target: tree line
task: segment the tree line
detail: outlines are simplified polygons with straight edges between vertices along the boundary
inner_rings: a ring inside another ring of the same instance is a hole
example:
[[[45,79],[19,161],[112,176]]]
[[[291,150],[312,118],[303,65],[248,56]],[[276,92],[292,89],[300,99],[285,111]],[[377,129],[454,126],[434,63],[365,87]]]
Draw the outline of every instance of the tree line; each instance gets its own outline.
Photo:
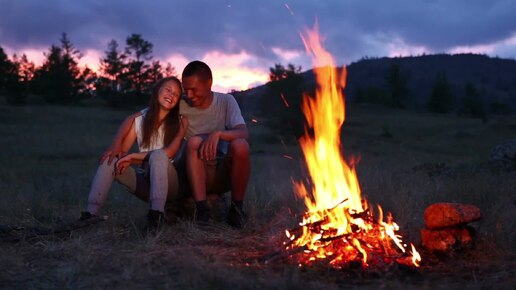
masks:
[[[94,96],[105,100],[108,105],[117,107],[127,105],[142,104],[147,102],[151,86],[159,79],[176,74],[175,68],[169,63],[163,64],[158,60],[154,60],[152,54],[153,44],[145,39],[139,34],[131,34],[126,38],[125,47],[121,49],[117,41],[113,39],[108,44],[104,55],[100,60],[100,71],[95,72],[88,68],[80,68],[79,64],[82,54],[73,44],[66,33],[62,33],[59,45],[52,45],[44,54],[45,58],[41,66],[37,67],[33,62],[29,61],[26,55],[17,56],[15,53],[10,59],[1,46],[0,49],[0,94],[4,95],[9,104],[22,105],[27,103],[27,98],[30,94],[41,96],[47,103],[62,104],[78,104],[84,99]]]
[[[147,101],[150,88],[158,79],[176,74],[175,68],[169,63],[164,65],[158,60],[154,60],[152,55],[153,45],[139,34],[130,34],[125,41],[125,47],[121,48],[116,40],[110,40],[104,55],[100,60],[100,68],[97,73],[88,68],[80,68],[78,64],[82,54],[73,44],[66,33],[62,33],[59,45],[52,45],[44,54],[44,62],[38,67],[27,59],[26,55],[8,57],[0,46],[0,94],[5,96],[8,103],[16,105],[26,104],[28,95],[40,95],[47,103],[66,104],[78,104],[84,99],[92,96],[103,99],[109,106],[117,107],[136,104],[142,104]],[[470,82],[466,83],[461,94],[457,95],[458,90],[453,87],[444,71],[436,73],[430,92],[423,104],[415,104],[415,99],[409,87],[409,75],[397,63],[391,63],[384,76],[382,84],[367,83],[359,86],[352,92],[346,92],[354,102],[373,103],[396,108],[417,108],[438,113],[447,113],[454,112],[485,120],[487,113],[485,100],[475,85]],[[315,86],[314,78],[307,77],[308,72],[301,73],[301,67],[293,64],[283,65],[279,63],[269,68],[269,82],[266,87],[270,103],[264,101],[262,111],[272,114],[281,125],[288,124],[297,136],[304,133],[303,115],[301,108],[303,92],[313,93]],[[494,109],[503,111],[502,107]]]
[[[360,103],[373,103],[380,104],[395,108],[411,108],[418,107],[429,112],[438,113],[455,113],[485,120],[487,113],[485,101],[482,97],[475,85],[471,82],[466,82],[462,91],[454,89],[445,71],[440,71],[436,73],[431,85],[431,90],[425,101],[421,104],[416,103],[408,84],[408,74],[402,71],[399,65],[395,64],[391,64],[385,77],[385,84],[383,87],[379,86],[374,86],[358,87],[354,101]]]
[[[375,85],[371,83],[364,86],[358,86],[352,91],[347,91],[346,95],[350,102],[376,104],[388,107],[401,109],[420,110],[436,113],[445,114],[454,113],[459,115],[473,117],[486,122],[489,112],[487,103],[482,94],[472,82],[466,82],[462,90],[456,89],[450,81],[445,71],[437,72],[431,84],[431,90],[422,103],[418,103],[409,86],[409,74],[396,64],[391,64],[388,68],[381,83]],[[298,138],[304,134],[305,126],[305,119],[301,108],[303,96],[313,96],[316,86],[313,71],[302,72],[302,68],[293,64],[285,65],[278,63],[269,68],[269,81],[265,87],[261,101],[256,102],[258,111],[267,117],[270,127],[275,129],[283,136],[293,135]],[[244,99],[244,92],[240,93],[236,92],[238,99]]]

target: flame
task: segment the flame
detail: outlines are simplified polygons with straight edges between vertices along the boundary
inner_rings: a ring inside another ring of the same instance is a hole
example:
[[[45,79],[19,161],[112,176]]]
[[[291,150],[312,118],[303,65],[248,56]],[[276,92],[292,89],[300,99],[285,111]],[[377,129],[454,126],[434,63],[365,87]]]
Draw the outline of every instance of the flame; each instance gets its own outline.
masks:
[[[302,182],[294,182],[294,190],[299,197],[303,198],[307,209],[298,228],[285,232],[289,241],[286,245],[287,249],[301,249],[299,265],[321,259],[326,259],[332,266],[341,267],[352,261],[360,261],[365,267],[382,257],[383,263],[397,262],[407,264],[407,258],[413,266],[419,266],[420,257],[413,245],[408,258],[400,236],[395,233],[400,229],[389,213],[385,222],[382,208],[378,206],[378,219],[374,221],[373,214],[366,200],[362,199],[359,183],[354,166],[348,165],[342,156],[340,148],[340,129],[345,119],[345,105],[343,91],[346,84],[346,68],[337,69],[333,56],[322,47],[316,23],[315,28],[300,35],[308,53],[313,56],[317,86],[314,98],[304,93],[303,108],[307,123],[304,136],[299,140],[311,179],[309,185]]]

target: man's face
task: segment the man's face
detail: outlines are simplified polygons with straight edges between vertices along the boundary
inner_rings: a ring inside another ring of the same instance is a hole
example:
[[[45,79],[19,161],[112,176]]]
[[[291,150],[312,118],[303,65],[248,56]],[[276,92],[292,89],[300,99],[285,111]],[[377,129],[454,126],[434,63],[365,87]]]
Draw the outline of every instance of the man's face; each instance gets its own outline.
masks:
[[[210,104],[211,98],[211,80],[204,81],[194,74],[193,76],[186,77],[182,79],[182,83],[184,91],[191,103],[193,107],[203,108],[207,108]]]

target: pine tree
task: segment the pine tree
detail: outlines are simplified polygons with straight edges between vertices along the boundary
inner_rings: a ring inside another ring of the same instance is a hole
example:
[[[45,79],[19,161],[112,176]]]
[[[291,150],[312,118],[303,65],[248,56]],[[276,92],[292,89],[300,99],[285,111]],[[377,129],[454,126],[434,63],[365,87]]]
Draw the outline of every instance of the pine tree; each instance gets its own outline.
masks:
[[[270,82],[267,85],[272,99],[264,105],[261,109],[265,114],[270,114],[277,123],[272,125],[281,130],[289,129],[296,138],[304,134],[304,117],[301,106],[302,102],[303,78],[301,74],[301,67],[289,63],[286,67],[279,63],[269,69],[269,78]]]
[[[106,82],[109,82],[109,87],[106,89],[112,92],[116,92],[122,89],[120,81],[120,77],[123,73],[125,69],[125,62],[124,64],[125,55],[118,50],[118,45],[117,41],[113,39],[108,44],[108,49],[105,53],[105,57],[101,59],[101,71],[102,77],[106,78]]]
[[[46,58],[43,64],[35,73],[35,85],[48,103],[76,103],[80,101],[82,97],[86,96],[90,92],[85,87],[85,82],[81,71],[78,66],[78,61],[81,57],[79,50],[75,48],[68,38],[66,33],[63,33],[61,39],[61,47],[53,45],[45,55]]]
[[[147,62],[153,59],[152,52],[153,44],[145,40],[138,34],[131,34],[126,40],[126,45],[125,52],[128,58],[127,67],[127,72],[123,75],[127,81],[126,85],[131,90],[134,95],[134,100],[137,102],[143,102],[147,99],[143,97],[146,90],[147,80],[149,76],[150,64]]]
[[[168,77],[173,76],[177,77],[178,75],[176,70],[169,61],[167,64],[163,72],[163,77]]]
[[[426,107],[428,111],[438,113],[447,113],[451,111],[453,104],[454,96],[453,98],[452,88],[444,72],[437,73],[437,75],[432,88],[431,94],[427,102]]]
[[[159,60],[154,60],[156,61],[153,61],[151,66],[149,67],[147,75],[147,79],[145,81],[145,87],[148,88],[152,87],[155,82],[156,84],[156,82],[164,77],[164,74],[163,69]]]
[[[64,102],[65,99],[70,97],[69,84],[64,84],[67,78],[61,55],[61,48],[54,45],[52,45],[47,53],[44,53],[46,59],[40,68],[35,71],[35,81],[36,91],[42,94],[45,100],[50,103]]]
[[[487,117],[486,114],[485,105],[481,97],[476,88],[472,83],[468,82],[465,86],[464,91],[464,96],[462,99],[462,112],[475,118],[479,118],[485,121]]]
[[[10,61],[7,55],[2,47],[0,47],[0,91],[4,91],[6,90],[6,86],[11,74],[12,74],[13,66],[12,62]]]
[[[26,84],[27,85],[31,82],[34,77],[34,72],[35,74],[36,67],[34,63],[28,60],[27,56],[23,53],[22,56],[14,61],[18,66],[18,73],[21,82]]]
[[[21,86],[19,81],[18,72],[18,64],[10,60],[7,55],[4,51],[2,47],[0,47],[0,94],[3,94],[9,104],[19,105],[26,103],[21,93]]]
[[[392,64],[389,69],[387,76],[387,81],[390,95],[387,101],[387,105],[398,108],[404,108],[404,102],[408,96],[409,92],[406,76],[402,74],[400,67],[396,64]]]

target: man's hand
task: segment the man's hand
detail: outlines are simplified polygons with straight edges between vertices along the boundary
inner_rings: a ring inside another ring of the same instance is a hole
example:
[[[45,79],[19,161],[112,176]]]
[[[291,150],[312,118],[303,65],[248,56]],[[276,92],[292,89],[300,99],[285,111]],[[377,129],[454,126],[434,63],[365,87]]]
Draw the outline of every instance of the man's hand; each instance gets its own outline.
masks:
[[[217,148],[218,143],[220,138],[220,131],[216,131],[208,135],[208,136],[201,144],[199,149],[200,159],[203,160],[212,160],[216,158]]]

